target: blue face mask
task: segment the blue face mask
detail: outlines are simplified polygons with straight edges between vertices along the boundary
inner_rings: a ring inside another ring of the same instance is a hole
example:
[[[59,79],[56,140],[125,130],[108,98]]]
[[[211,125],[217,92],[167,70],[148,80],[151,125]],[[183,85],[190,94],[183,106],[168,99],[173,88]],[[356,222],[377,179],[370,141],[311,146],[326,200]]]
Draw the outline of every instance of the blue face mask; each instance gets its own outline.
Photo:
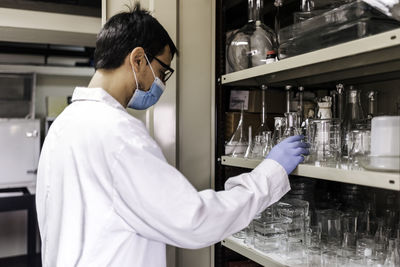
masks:
[[[127,107],[138,110],[143,110],[148,108],[154,105],[158,101],[165,89],[165,86],[163,82],[157,77],[155,75],[151,65],[146,55],[145,56],[145,57],[149,65],[155,79],[154,80],[149,90],[147,91],[140,90],[138,84],[135,71],[133,67],[132,68],[134,74],[136,85],[136,89],[132,97],[129,102]]]

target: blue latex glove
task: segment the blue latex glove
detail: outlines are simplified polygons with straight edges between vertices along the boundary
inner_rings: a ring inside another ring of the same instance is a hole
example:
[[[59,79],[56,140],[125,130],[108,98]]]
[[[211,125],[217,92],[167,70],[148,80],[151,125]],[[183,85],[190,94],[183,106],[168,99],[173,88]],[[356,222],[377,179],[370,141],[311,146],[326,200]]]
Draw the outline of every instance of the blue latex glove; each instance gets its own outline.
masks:
[[[292,136],[285,139],[281,142],[273,147],[270,152],[267,156],[267,159],[271,159],[277,161],[286,171],[288,175],[296,168],[298,164],[304,161],[303,155],[309,155],[309,149],[308,151],[309,144],[300,141],[305,137],[301,135]]]

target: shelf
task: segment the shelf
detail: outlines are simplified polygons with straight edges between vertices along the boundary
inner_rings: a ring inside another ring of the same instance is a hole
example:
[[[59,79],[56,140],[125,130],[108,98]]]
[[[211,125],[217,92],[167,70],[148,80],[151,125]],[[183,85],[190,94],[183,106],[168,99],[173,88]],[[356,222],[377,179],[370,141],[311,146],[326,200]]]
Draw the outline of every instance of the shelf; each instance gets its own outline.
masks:
[[[264,266],[274,267],[283,266],[288,266],[284,262],[278,255],[270,253],[268,254],[248,246],[240,239],[238,239],[233,237],[229,237],[220,242],[222,245],[246,257],[255,262]]]
[[[224,75],[221,78],[222,84],[233,86],[258,86],[262,84],[266,84],[270,86],[299,85],[313,85],[339,81],[349,83],[362,83],[380,80],[397,79],[400,77],[400,29],[394,30],[371,36],[337,45],[300,55],[284,59],[280,61]]]
[[[400,191],[400,173],[392,172],[380,172],[361,170],[350,170],[327,167],[321,167],[305,164],[300,164],[291,174],[295,175],[325,180],[347,183],[360,185],[379,188]],[[221,161],[222,165],[254,169],[262,160],[253,159],[235,158],[227,156],[222,156]]]
[[[0,72],[24,73],[35,73],[39,75],[54,75],[63,76],[86,77],[91,77],[94,73],[94,68],[90,67],[72,67],[50,66],[24,65],[18,65],[0,64]]]
[[[0,41],[15,42],[44,43],[66,45],[73,45],[95,47],[96,37],[101,28],[101,18],[45,12],[6,8],[0,8]]]

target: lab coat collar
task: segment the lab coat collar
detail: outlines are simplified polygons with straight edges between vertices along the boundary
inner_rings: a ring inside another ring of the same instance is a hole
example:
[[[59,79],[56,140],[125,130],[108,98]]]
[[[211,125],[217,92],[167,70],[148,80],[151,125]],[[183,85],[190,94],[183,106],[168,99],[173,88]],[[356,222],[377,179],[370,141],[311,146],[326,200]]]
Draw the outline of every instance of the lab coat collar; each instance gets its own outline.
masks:
[[[80,87],[76,87],[73,93],[72,98],[72,102],[77,101],[96,101],[106,103],[106,104],[118,109],[122,110],[126,112],[126,109],[114,98],[109,94],[102,88],[94,88]]]

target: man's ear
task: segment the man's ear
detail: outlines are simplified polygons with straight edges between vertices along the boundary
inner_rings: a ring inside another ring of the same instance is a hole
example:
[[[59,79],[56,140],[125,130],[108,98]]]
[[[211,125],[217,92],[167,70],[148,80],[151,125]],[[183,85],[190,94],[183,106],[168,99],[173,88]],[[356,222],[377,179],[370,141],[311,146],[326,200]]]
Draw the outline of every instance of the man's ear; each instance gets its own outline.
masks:
[[[134,68],[135,72],[139,73],[146,65],[145,57],[145,53],[143,48],[141,47],[136,47],[136,48],[132,50],[132,51],[129,55],[129,61],[132,67]]]

